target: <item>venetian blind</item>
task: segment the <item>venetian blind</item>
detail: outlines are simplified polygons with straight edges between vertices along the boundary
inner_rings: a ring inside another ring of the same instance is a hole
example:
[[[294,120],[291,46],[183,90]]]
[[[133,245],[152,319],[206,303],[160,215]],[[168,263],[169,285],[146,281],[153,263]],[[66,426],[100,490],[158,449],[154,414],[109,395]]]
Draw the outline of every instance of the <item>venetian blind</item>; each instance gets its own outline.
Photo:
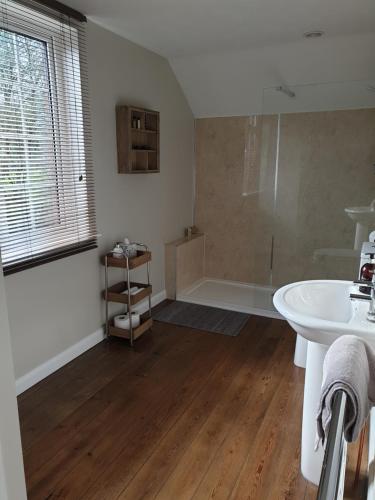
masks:
[[[0,242],[4,271],[8,273],[96,246],[96,232],[93,172],[91,154],[91,136],[88,109],[88,96],[85,43],[85,23],[33,1],[0,0]]]

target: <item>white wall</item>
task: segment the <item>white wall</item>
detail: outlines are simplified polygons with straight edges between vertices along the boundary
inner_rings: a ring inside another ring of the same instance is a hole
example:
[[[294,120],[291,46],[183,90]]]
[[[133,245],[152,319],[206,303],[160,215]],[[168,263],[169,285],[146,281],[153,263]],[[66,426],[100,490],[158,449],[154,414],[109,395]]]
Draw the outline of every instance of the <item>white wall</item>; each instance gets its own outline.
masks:
[[[26,500],[26,495],[19,426],[14,374],[10,341],[8,317],[4,283],[0,258],[0,399],[1,403],[0,408],[0,500]]]
[[[374,49],[375,43],[375,33],[372,34],[310,40],[302,39],[300,42],[266,47],[258,49],[173,58],[171,64],[196,117],[239,116],[261,113],[263,89],[285,83],[292,85],[314,83],[375,79]]]
[[[184,227],[192,223],[193,116],[167,60],[120,37],[90,22],[88,28],[89,78],[91,100],[98,231],[103,235],[99,242],[100,248],[5,277],[16,376],[20,377],[34,368],[97,330],[103,323],[103,306],[100,294],[103,284],[103,276],[98,257],[112,247],[113,242],[127,235],[134,240],[146,242],[153,251],[152,276],[154,294],[164,290],[164,243],[181,235]],[[120,103],[135,104],[160,111],[161,143],[160,174],[138,175],[117,175],[115,106]],[[117,272],[117,280],[122,279]]]

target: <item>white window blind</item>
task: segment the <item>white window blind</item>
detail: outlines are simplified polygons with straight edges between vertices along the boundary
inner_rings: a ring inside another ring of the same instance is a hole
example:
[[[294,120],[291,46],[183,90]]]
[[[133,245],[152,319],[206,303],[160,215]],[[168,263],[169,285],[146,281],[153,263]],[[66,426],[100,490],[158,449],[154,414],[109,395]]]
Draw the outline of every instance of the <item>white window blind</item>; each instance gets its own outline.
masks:
[[[91,137],[88,108],[88,98],[85,41],[85,24],[33,1],[0,0],[0,242],[4,272],[9,273],[96,246],[96,233],[93,170],[91,156]]]

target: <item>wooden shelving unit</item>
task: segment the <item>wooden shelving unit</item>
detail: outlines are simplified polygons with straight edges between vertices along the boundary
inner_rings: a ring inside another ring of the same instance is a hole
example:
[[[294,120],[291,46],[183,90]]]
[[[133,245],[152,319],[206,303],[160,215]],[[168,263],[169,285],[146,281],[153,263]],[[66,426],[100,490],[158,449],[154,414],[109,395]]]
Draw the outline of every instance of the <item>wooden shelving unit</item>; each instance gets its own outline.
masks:
[[[110,253],[103,257],[102,263],[105,267],[105,288],[103,291],[103,296],[106,306],[106,332],[107,336],[116,336],[130,340],[131,347],[135,340],[152,327],[153,322],[151,308],[151,301],[152,287],[150,281],[150,271],[151,253],[145,245],[141,244],[137,244],[143,250],[138,250],[137,255],[129,258],[125,256],[121,258],[115,257]],[[109,302],[121,303],[125,305],[130,317],[134,306],[148,297],[148,317],[142,316],[140,325],[136,327],[132,327],[131,320],[129,330],[115,327],[113,319],[109,319],[109,310],[108,306]],[[134,282],[130,280],[130,271],[146,264],[147,270],[147,283]],[[124,270],[124,280],[108,287],[108,272],[110,267]],[[130,294],[130,289],[135,286],[143,289],[135,294]]]
[[[160,170],[160,157],[159,116],[159,112],[131,106],[116,106],[117,139],[118,163],[118,172],[130,174],[149,173],[158,173]]]

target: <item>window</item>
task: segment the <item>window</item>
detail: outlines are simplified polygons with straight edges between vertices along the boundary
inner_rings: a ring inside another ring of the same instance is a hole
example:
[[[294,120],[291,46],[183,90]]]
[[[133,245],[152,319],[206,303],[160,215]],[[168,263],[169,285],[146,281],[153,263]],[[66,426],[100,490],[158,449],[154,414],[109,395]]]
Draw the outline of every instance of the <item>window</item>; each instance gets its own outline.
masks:
[[[5,274],[76,252],[96,247],[96,234],[92,162],[90,156],[90,136],[87,106],[87,95],[82,24],[42,7],[35,8],[34,2],[27,5],[10,0],[0,0],[0,243]]]

